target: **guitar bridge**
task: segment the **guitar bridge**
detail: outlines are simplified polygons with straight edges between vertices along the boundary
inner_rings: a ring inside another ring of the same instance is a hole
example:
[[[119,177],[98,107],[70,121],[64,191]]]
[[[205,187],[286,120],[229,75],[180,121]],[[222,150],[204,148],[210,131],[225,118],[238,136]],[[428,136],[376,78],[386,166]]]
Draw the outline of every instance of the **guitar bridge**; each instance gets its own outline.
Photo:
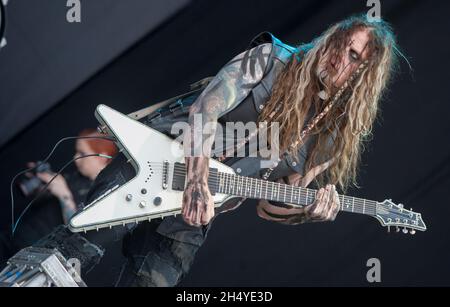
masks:
[[[169,169],[169,163],[166,159],[163,163],[162,181],[162,187],[165,191],[168,187],[168,185],[169,173],[168,175]]]

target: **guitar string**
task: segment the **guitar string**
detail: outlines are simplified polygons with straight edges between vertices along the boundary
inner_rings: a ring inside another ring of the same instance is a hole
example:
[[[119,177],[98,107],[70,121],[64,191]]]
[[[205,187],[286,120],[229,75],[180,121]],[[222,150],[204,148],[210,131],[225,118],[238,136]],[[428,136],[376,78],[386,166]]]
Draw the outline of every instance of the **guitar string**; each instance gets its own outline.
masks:
[[[277,195],[282,194],[281,197],[289,199],[291,196],[287,195],[290,194],[296,193],[299,198],[303,197],[308,201],[314,200],[317,195],[317,190],[287,185],[285,186],[276,182],[269,182],[270,187],[266,184],[266,189],[270,189],[272,194],[277,192]],[[342,195],[338,195],[343,202],[346,208],[352,207],[355,212],[354,208],[358,208],[363,212],[371,210],[374,210],[379,203],[372,201],[354,197]],[[256,194],[256,190],[253,189],[253,182],[256,178],[247,177],[224,173],[218,173],[218,176],[223,176],[225,180],[229,179],[234,181],[241,180],[243,184],[245,184],[250,194]],[[186,174],[185,169],[181,167],[175,167],[174,171],[174,175],[185,176]],[[221,178],[215,177],[211,187],[219,190],[221,187],[218,181]],[[259,184],[262,188],[265,181],[261,182],[255,183],[255,187],[259,189],[258,186]],[[160,164],[160,167],[164,167],[163,163],[157,162],[155,163],[151,163],[151,165]],[[223,187],[223,189],[227,189],[231,191],[235,187]],[[349,204],[349,200],[344,198],[351,198],[351,204]],[[292,189],[301,189],[297,191]],[[281,190],[285,189],[285,191]]]
[[[315,190],[299,187],[295,187],[274,182],[269,182],[266,185],[266,189],[271,195],[278,194],[278,201],[282,198],[287,201],[290,197],[293,202],[293,198],[288,194],[288,190],[292,196],[295,192],[298,197],[298,200],[301,201],[303,196],[306,199],[305,203],[312,203],[315,199],[317,190]],[[226,186],[222,189],[230,193],[237,191],[243,192],[244,188],[229,186],[227,182],[233,181],[234,185],[240,181],[245,186],[248,193],[243,193],[242,197],[248,195],[250,196],[254,195],[256,198],[257,190],[254,190],[253,185],[255,178],[247,177],[224,173],[219,173],[218,176],[222,176]],[[375,214],[377,203],[373,201],[355,198],[351,206],[353,210],[348,211],[355,211],[363,213],[368,213]],[[173,173],[180,176],[185,176],[186,174],[185,169],[177,166]],[[219,182],[212,182],[214,188],[219,192],[221,187]],[[345,202],[345,197],[349,197],[351,196],[339,195],[339,196]],[[267,181],[259,182],[261,187]],[[343,212],[346,209],[341,205]],[[220,178],[215,178],[215,180],[220,180]],[[254,187],[258,187],[256,182]],[[293,189],[299,189],[297,191]],[[347,208],[351,205],[347,206]]]
[[[265,189],[267,190],[267,193],[277,193],[279,199],[282,198],[292,202],[294,198],[291,195],[296,194],[300,201],[304,199],[306,203],[314,201],[317,195],[317,190],[287,185],[285,186],[276,182],[267,182],[265,188],[263,184],[267,181],[259,182],[254,182],[257,178],[246,177],[233,174],[219,172],[215,177],[209,177],[208,184],[211,184],[211,188],[212,188],[219,192],[220,190],[232,192],[232,190],[239,190],[231,185],[233,181],[235,185],[238,179],[247,187],[247,192],[255,197],[259,189]],[[378,202],[345,195],[339,195],[342,211],[357,212],[361,213],[376,214],[378,208],[382,208],[388,210],[392,209],[389,206]],[[154,169],[156,173],[162,172],[162,170],[165,166],[165,162],[152,162],[148,161],[149,165]],[[174,174],[182,176],[186,176],[186,170],[180,166],[178,167],[174,166]],[[220,186],[220,176],[222,176],[224,186]],[[245,192],[243,196],[248,195]]]

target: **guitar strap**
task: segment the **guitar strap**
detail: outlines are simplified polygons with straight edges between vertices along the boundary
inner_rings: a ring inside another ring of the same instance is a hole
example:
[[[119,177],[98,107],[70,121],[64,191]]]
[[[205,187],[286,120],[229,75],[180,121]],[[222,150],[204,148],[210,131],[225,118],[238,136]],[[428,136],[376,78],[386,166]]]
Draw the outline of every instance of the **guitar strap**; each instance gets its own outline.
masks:
[[[169,105],[171,103],[178,100],[186,97],[194,93],[204,89],[214,77],[207,77],[196,82],[190,85],[190,91],[180,95],[168,99],[157,103],[150,106],[128,114],[132,119],[138,120],[147,116],[151,114],[157,110]]]

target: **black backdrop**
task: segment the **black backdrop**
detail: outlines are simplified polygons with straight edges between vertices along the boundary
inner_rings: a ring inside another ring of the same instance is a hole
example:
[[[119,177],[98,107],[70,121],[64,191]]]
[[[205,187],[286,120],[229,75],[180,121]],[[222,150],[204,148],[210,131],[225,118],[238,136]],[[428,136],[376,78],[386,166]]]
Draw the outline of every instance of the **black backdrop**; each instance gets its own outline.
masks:
[[[366,280],[368,258],[379,258],[381,262],[382,285],[450,285],[450,251],[447,238],[450,227],[447,218],[450,212],[448,191],[450,180],[449,104],[450,98],[447,73],[450,69],[449,53],[450,3],[446,1],[383,0],[381,4],[383,17],[393,24],[404,52],[411,61],[414,70],[411,74],[405,62],[382,106],[382,113],[375,127],[373,140],[364,155],[360,176],[361,188],[350,191],[351,195],[378,200],[390,198],[422,213],[429,230],[414,236],[388,233],[376,221],[366,217],[341,214],[334,223],[285,226],[264,221],[256,217],[254,203],[249,202],[238,210],[217,218],[206,242],[198,254],[191,272],[181,284],[187,286],[228,286],[369,285]],[[199,0],[192,3],[155,31],[150,33],[115,61],[91,78],[0,150],[0,193],[2,226],[9,227],[9,180],[27,161],[41,159],[47,154],[55,142],[62,137],[75,134],[82,128],[97,125],[92,112],[97,104],[104,103],[123,112],[130,112],[186,90],[189,84],[205,76],[214,75],[223,64],[244,48],[255,35],[264,30],[270,31],[287,43],[296,44],[309,41],[335,22],[351,14],[366,11],[366,1],[255,1],[213,1]],[[73,144],[62,146],[52,161],[52,166],[60,166],[71,157]],[[94,273],[88,276],[91,285],[105,285],[109,282]],[[103,266],[117,268],[119,264],[115,261]]]

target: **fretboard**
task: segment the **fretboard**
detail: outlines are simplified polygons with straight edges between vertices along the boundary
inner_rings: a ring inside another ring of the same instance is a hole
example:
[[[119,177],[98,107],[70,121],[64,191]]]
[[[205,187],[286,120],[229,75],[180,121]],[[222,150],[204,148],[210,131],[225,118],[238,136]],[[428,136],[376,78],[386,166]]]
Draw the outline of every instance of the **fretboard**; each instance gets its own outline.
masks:
[[[317,190],[300,187],[254,178],[225,173],[219,172],[210,170],[208,184],[212,193],[219,193],[252,199],[260,199],[303,206],[309,205],[313,204],[316,198]],[[378,202],[344,195],[339,195],[339,198],[341,206],[340,210],[342,211],[363,214],[372,216],[376,216],[376,208]],[[178,185],[184,187],[185,168],[183,164],[179,164],[175,166],[177,176],[183,177],[182,181],[178,180]]]

